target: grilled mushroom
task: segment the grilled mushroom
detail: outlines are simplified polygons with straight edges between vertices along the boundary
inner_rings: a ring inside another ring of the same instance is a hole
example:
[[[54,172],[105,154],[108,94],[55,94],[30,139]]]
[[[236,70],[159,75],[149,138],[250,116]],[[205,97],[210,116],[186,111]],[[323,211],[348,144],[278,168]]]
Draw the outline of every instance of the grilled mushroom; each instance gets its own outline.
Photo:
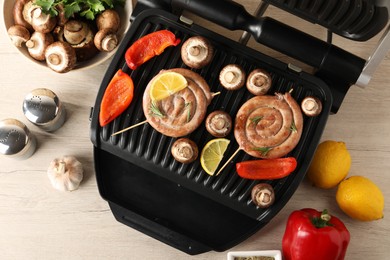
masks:
[[[222,69],[219,76],[219,80],[222,86],[225,88],[229,90],[236,90],[242,87],[245,83],[245,79],[246,75],[244,70],[243,70],[241,66],[234,64],[229,64]]]
[[[95,35],[94,39],[94,43],[97,49],[101,51],[105,51],[109,52],[113,50],[117,47],[118,43],[118,38],[115,32],[111,29],[100,29]]]
[[[53,70],[60,73],[64,73],[70,71],[75,65],[77,60],[75,51],[69,43],[57,41],[48,46],[46,50],[45,55],[46,61],[48,66]]]
[[[176,140],[172,146],[171,151],[172,156],[178,161],[182,163],[190,163],[194,161],[198,156],[198,148],[195,142],[187,138],[181,138],[177,140]]]
[[[316,116],[320,114],[322,110],[322,104],[320,100],[319,99],[315,97],[310,96],[305,98],[304,98],[301,104],[301,108],[304,114],[308,116],[312,117]]]
[[[232,127],[232,120],[229,114],[223,111],[218,110],[220,111],[215,111],[209,114],[209,115],[206,119],[206,128],[209,133],[215,137],[224,137],[228,135],[231,131]]]
[[[32,34],[30,39],[26,42],[26,46],[31,57],[32,57],[37,60],[41,61],[45,60],[45,52],[48,46],[54,42],[53,38],[51,34],[38,32],[37,31]]]
[[[252,188],[251,195],[252,200],[254,204],[261,208],[265,208],[270,206],[274,203],[275,199],[274,189],[273,188],[270,184],[264,183],[259,183]]]
[[[271,77],[269,73],[261,69],[254,69],[249,75],[247,79],[246,85],[248,90],[254,95],[263,95],[267,93],[271,86],[272,82],[272,81]]]
[[[29,30],[25,27],[21,25],[12,25],[7,31],[8,34],[13,44],[18,47],[21,47],[23,43],[27,42],[30,38],[30,34]]]
[[[192,68],[199,69],[205,66],[211,62],[214,53],[214,49],[210,42],[204,37],[200,36],[194,36],[186,40],[182,46],[181,51],[181,56],[183,61],[188,67]]]

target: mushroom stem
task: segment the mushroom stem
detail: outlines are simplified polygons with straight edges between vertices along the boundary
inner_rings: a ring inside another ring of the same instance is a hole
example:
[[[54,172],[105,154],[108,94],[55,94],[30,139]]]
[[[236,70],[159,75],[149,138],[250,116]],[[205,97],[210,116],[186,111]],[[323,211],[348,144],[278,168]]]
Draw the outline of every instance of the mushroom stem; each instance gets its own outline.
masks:
[[[191,46],[191,48],[189,48],[189,53],[193,56],[198,56],[201,52],[202,46]]]
[[[235,80],[236,82],[237,76],[234,72],[230,71],[228,72],[224,75],[224,79],[229,83],[233,83]]]
[[[54,65],[59,65],[61,62],[61,58],[58,54],[52,53],[54,54],[50,54],[48,57],[48,62],[49,62]]]
[[[261,208],[265,208],[268,207],[273,204],[275,200],[275,196],[273,187],[270,184],[266,183],[260,183],[255,186],[252,189],[251,197],[254,204]]]

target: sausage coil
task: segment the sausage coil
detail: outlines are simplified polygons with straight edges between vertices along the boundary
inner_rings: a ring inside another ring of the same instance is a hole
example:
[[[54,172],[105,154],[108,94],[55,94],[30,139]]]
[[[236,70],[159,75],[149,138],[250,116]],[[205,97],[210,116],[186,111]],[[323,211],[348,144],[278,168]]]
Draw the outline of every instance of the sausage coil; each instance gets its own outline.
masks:
[[[174,137],[179,137],[187,135],[194,131],[202,122],[204,120],[207,108],[212,99],[209,87],[208,85],[200,75],[187,69],[174,69],[170,70],[181,74],[187,79],[188,85],[185,89],[177,92],[162,100],[152,102],[150,95],[150,82],[145,90],[143,98],[143,108],[145,116],[149,124],[157,131],[167,136]]]
[[[242,105],[236,116],[234,134],[240,148],[250,155],[259,158],[278,158],[287,154],[295,148],[299,141],[302,133],[303,125],[303,117],[299,106],[289,93],[282,94],[278,93],[274,96],[267,95],[263,96],[257,96],[252,98]]]

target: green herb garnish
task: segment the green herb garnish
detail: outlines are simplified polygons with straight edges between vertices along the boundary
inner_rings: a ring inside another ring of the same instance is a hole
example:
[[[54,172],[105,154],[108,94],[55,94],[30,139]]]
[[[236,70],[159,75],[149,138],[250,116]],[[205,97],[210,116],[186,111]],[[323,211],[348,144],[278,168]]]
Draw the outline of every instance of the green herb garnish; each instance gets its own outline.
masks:
[[[249,125],[253,124],[256,125],[263,119],[263,116],[258,116],[248,119],[251,121]]]
[[[192,106],[191,102],[187,102],[189,103],[185,103],[185,108],[187,111],[187,124],[191,119],[191,104]]]
[[[150,110],[150,114],[157,117],[163,118],[165,116],[159,109],[157,105],[153,100],[151,103]]]
[[[252,149],[255,151],[256,151],[260,152],[262,156],[266,156],[271,149],[272,151],[272,147],[256,147]]]
[[[124,6],[126,0],[36,0],[32,1],[37,5],[40,6],[43,12],[52,16],[59,16],[60,10],[64,10],[65,17],[70,18],[76,16],[83,17],[90,20],[94,20],[96,16],[102,12],[107,9],[112,9],[117,6]]]
[[[297,132],[297,128],[295,122],[293,121],[290,127],[290,131],[293,132]]]

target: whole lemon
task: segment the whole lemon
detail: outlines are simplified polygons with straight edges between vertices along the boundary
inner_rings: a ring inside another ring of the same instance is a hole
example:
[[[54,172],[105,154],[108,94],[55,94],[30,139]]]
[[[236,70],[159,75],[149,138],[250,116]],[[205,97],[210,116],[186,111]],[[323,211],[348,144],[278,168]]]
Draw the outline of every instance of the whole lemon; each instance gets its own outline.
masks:
[[[328,140],[319,144],[307,173],[308,178],[316,187],[327,189],[332,188],[338,185],[347,175],[350,169],[351,165],[351,157],[349,152],[346,147],[345,143],[337,141]]]
[[[383,218],[384,201],[384,197],[381,191],[378,186],[366,177],[358,176],[353,176],[344,180],[339,184],[338,189],[336,195],[336,200],[338,204],[342,211],[352,218],[363,221],[371,221]]]

